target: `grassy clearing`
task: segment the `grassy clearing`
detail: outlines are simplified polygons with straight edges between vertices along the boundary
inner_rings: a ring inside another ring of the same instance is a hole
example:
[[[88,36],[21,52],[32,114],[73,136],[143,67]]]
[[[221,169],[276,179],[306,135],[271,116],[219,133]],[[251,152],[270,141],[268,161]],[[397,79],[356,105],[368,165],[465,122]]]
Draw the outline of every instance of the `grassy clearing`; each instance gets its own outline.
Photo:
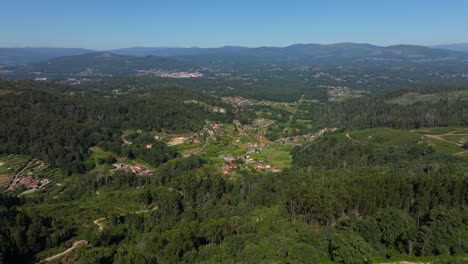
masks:
[[[468,131],[468,129],[459,127],[438,127],[434,128],[428,128],[414,129],[409,131],[421,134],[438,135],[440,135],[447,134],[451,132],[460,131],[464,131],[462,130]]]
[[[428,144],[438,153],[446,155],[452,155],[464,151],[464,149],[455,144],[463,144],[464,142],[468,142],[468,136],[460,135],[454,135],[448,133],[457,133],[464,134],[468,129],[459,127],[453,128],[428,128],[412,130],[401,130],[386,128],[364,129],[366,130],[353,131],[349,133],[351,138],[362,143],[374,144],[380,146],[404,146],[417,145],[425,135],[439,135],[442,139],[433,138],[426,137]],[[468,157],[468,153],[456,154],[460,157]],[[443,139],[451,142],[442,141]]]
[[[396,146],[411,145],[418,144],[422,136],[411,132],[407,130],[400,130],[388,128],[374,128],[372,129],[367,129],[363,130],[355,131],[349,133],[352,138],[360,142],[364,143],[377,144],[381,146]]]
[[[462,129],[458,129],[452,132],[454,134],[468,134],[468,128],[464,128]]]
[[[195,144],[193,143],[189,143],[173,146],[173,147],[177,152],[181,152],[183,154],[189,153],[193,152],[194,149],[201,148],[205,142],[204,140],[199,143]]]
[[[450,141],[460,144],[464,144],[464,143],[468,142],[468,134],[467,136],[457,135],[444,135],[443,138]]]
[[[463,151],[464,149],[457,146],[453,144],[436,139],[430,138],[428,141],[430,146],[437,152],[441,154],[452,155],[459,152]]]
[[[290,154],[292,147],[291,145],[287,145],[273,144],[273,145],[263,148],[260,153],[251,154],[251,157],[257,160],[262,160],[267,163],[271,165],[275,166],[279,168],[284,168],[292,166],[292,158]]]
[[[0,174],[0,188],[4,186],[9,184],[13,177],[13,174]]]
[[[392,257],[391,259],[388,259],[381,257],[374,258],[374,263],[395,263],[395,264],[400,262],[413,263],[417,264],[418,263],[431,263],[435,261],[447,261],[464,260],[468,260],[468,254],[462,254],[458,255],[452,256],[447,255],[433,256],[421,257],[404,255]]]

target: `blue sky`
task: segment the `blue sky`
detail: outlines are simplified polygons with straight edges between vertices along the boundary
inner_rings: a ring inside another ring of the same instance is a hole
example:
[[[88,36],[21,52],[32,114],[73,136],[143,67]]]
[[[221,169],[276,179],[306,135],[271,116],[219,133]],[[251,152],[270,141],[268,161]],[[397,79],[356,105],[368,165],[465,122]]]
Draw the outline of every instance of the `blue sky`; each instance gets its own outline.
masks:
[[[327,0],[320,1],[290,0],[279,1],[273,0],[169,0],[165,1],[153,0],[135,0],[131,1],[111,0],[0,0],[0,47],[46,46],[61,47],[78,47],[98,49],[107,49],[136,46],[216,47],[225,45],[260,46],[285,46],[296,43],[328,43],[349,42],[370,43],[378,45],[408,44],[431,45],[435,44],[468,42],[468,1],[462,0]]]

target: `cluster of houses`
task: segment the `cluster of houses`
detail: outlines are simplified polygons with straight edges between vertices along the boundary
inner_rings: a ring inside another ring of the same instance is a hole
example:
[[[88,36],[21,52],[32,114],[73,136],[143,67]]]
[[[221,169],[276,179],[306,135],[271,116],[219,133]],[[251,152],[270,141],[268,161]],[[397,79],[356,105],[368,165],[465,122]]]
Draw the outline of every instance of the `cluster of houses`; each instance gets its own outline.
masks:
[[[255,165],[255,169],[260,170],[269,170],[273,172],[280,172],[280,169],[270,165],[263,163],[258,163]]]
[[[274,121],[269,119],[261,118],[257,118],[253,120],[253,124],[258,127],[266,128],[274,124]]]
[[[18,178],[17,177],[11,185],[10,190],[14,190],[21,186],[27,189],[41,189],[52,181],[47,178],[45,178],[41,180],[35,178],[31,175],[27,175],[29,176]]]
[[[250,164],[250,163],[254,163],[256,162],[255,159],[254,159],[251,157],[247,155],[248,156],[244,156],[245,163]]]
[[[203,74],[199,72],[171,72],[163,71],[156,69],[149,69],[147,70],[137,70],[138,74],[136,75],[153,75],[165,78],[198,78],[203,77]]]
[[[228,103],[240,106],[245,106],[252,105],[254,104],[252,100],[248,99],[245,98],[240,96],[235,96],[237,97],[221,97],[221,100],[227,103]]]
[[[226,109],[225,108],[217,107],[211,107],[211,109],[210,109],[212,112],[224,114],[226,113]]]
[[[237,165],[232,163],[230,164],[229,164],[225,167],[224,172],[224,174],[228,174],[231,173],[232,170],[237,168]]]
[[[237,96],[235,97],[220,97],[221,100],[225,102],[233,105],[242,106],[262,105],[263,106],[274,106],[272,105],[279,106],[284,106],[288,105],[286,103],[282,103],[269,101],[263,101],[265,100],[259,101],[251,99],[247,99],[241,96]]]
[[[227,164],[225,168],[224,166],[224,170],[223,173],[226,174],[232,173],[230,172],[235,169],[239,167],[237,165],[233,163],[236,159],[236,158],[231,155],[223,156],[225,155],[220,155],[219,157],[223,159]]]
[[[132,165],[121,163],[116,163],[112,165],[115,167],[115,170],[123,170],[127,172],[131,172],[142,176],[150,175],[152,172],[152,170],[150,170],[143,165],[141,164]]]
[[[234,125],[238,128],[239,135],[245,137],[246,135],[247,137],[250,132],[256,133],[253,138],[259,139],[259,140],[264,138],[262,134],[264,134],[266,129],[270,126],[274,124],[273,120],[261,118],[258,118],[253,121],[253,125],[241,125],[240,121],[236,120],[233,121]]]
[[[198,132],[193,134],[191,138],[192,143],[199,144],[197,143],[201,143],[202,140],[200,138],[206,137],[210,137],[215,141],[218,139],[214,136],[216,135],[218,131],[220,131],[223,126],[222,124],[216,123],[207,122],[207,124],[205,124],[202,130]]]
[[[291,143],[298,143],[299,141],[303,141],[314,140],[321,136],[322,136],[326,133],[328,133],[333,132],[337,130],[337,128],[324,128],[313,134],[312,133],[300,135],[293,136],[289,137],[285,137],[278,140],[276,140],[282,143],[282,144]]]
[[[247,155],[240,158],[247,164],[251,164],[255,163],[254,168],[257,170],[264,170],[274,172],[280,172],[280,169],[278,168],[265,163],[256,163],[257,162],[256,160],[251,157]],[[223,159],[227,164],[224,168],[224,174],[228,174],[232,172],[234,169],[238,168],[238,165],[233,163],[236,159],[236,158],[231,155],[226,156],[222,155],[218,156]]]
[[[317,138],[316,137],[314,134],[310,134],[311,133],[307,134],[299,135],[294,136],[286,137],[277,140],[283,144],[292,143],[297,143],[301,141],[313,140]]]
[[[262,141],[258,143],[250,143],[249,146],[251,148],[262,148],[268,145],[266,143],[265,141]]]

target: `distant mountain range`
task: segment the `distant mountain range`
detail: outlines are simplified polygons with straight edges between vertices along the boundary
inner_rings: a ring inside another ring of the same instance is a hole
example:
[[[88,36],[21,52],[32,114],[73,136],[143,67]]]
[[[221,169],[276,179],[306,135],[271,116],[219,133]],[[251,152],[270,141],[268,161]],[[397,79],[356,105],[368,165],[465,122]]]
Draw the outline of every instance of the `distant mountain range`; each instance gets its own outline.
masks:
[[[426,60],[443,59],[452,58],[457,59],[462,55],[446,51],[468,52],[468,44],[457,44],[441,45],[433,47],[429,47],[409,45],[399,45],[383,47],[367,44],[350,43],[326,44],[297,44],[285,47],[265,47],[251,48],[236,46],[227,46],[216,48],[185,48],[163,47],[134,47],[104,51],[120,55],[133,56],[189,57],[196,59],[201,56],[206,56],[206,59],[213,59],[232,56],[238,56],[242,57],[246,56],[281,61],[299,62],[303,61],[313,63],[319,63],[328,62],[332,63],[349,60],[363,59],[418,60]],[[0,66],[24,64],[47,60],[58,57],[65,56],[81,55],[86,53],[103,52],[88,49],[70,48],[0,48]]]
[[[344,43],[327,45],[315,44],[297,44],[286,47],[267,47],[251,48],[231,46],[216,48],[150,48],[138,47],[99,52],[81,49],[28,48],[24,50],[20,48],[10,49],[1,49],[3,55],[0,59],[0,65],[11,65],[19,61],[23,64],[28,61],[43,60],[39,62],[31,62],[24,65],[7,66],[0,69],[0,75],[17,78],[28,78],[36,76],[43,76],[55,78],[61,78],[73,76],[101,76],[132,75],[148,71],[195,71],[206,67],[217,70],[251,71],[281,67],[293,67],[307,65],[353,66],[370,69],[374,68],[412,66],[433,71],[449,69],[456,72],[467,67],[468,63],[468,53],[444,49],[410,45],[399,45],[383,47],[368,44]],[[42,58],[54,56],[59,54],[59,56],[42,60]],[[65,53],[72,56],[60,56]]]
[[[195,67],[186,62],[174,59],[154,56],[129,56],[119,55],[108,52],[96,52],[94,53],[88,53],[80,55],[58,57],[45,61],[22,65],[7,66],[2,68],[3,71],[8,72],[16,78],[46,77],[55,79],[75,77],[93,77],[134,75],[146,70],[156,70],[173,71],[190,70]]]
[[[137,47],[112,50],[109,51],[117,54],[133,56],[145,56],[149,55],[160,56],[188,56],[211,55],[225,55],[229,54],[244,55],[260,57],[285,57],[283,56],[295,57],[304,56],[315,60],[343,58],[349,58],[353,59],[365,57],[378,57],[395,59],[397,57],[400,59],[420,57],[420,58],[437,56],[442,57],[458,55],[458,54],[422,46],[406,45],[399,45],[384,47],[369,44],[349,43],[339,43],[337,44],[329,44],[325,45],[319,44],[297,44],[285,47],[264,47],[252,48],[233,46],[228,46],[217,48],[159,48]]]
[[[468,43],[462,43],[458,44],[449,44],[433,46],[434,48],[438,48],[443,49],[455,51],[464,52],[468,53]]]
[[[26,64],[34,62],[42,61],[57,57],[65,56],[78,55],[92,52],[96,52],[94,50],[75,48],[50,48],[47,47],[43,48],[0,48],[0,66],[15,65],[22,64]]]

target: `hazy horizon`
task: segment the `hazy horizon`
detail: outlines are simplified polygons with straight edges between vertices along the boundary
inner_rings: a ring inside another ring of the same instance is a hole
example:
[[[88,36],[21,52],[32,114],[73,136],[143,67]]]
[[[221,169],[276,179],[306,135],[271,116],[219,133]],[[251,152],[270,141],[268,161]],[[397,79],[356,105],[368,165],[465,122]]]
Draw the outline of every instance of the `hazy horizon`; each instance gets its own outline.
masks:
[[[388,2],[379,2],[367,0],[355,1],[313,1],[295,0],[287,2],[279,1],[219,1],[209,0],[201,2],[181,1],[153,1],[143,0],[130,2],[124,1],[94,1],[86,0],[73,3],[55,0],[38,1],[26,0],[2,3],[2,15],[0,19],[0,29],[2,36],[0,47],[44,47],[83,48],[97,50],[104,50],[131,47],[198,47],[209,48],[227,46],[262,47],[260,46],[282,47],[298,43],[340,43],[344,42],[365,43],[381,46],[404,44],[428,46],[457,43],[468,43],[468,35],[459,33],[464,31],[468,21],[466,14],[468,2],[459,0],[414,2],[400,0]]]
[[[148,46],[150,45],[142,46],[130,46],[126,47],[106,48],[100,49],[86,48],[78,46],[72,46],[68,47],[60,46],[0,46],[0,48],[54,48],[61,49],[59,48],[70,49],[87,49],[95,51],[109,51],[122,49],[137,48],[158,48],[162,49],[167,48],[178,48],[185,49],[196,48],[203,49],[216,48],[231,47],[252,48],[271,47],[278,48],[282,48],[291,46],[296,45],[315,45],[313,44],[322,45],[326,45],[349,44],[359,44],[377,46],[381,47],[385,47],[403,45],[409,45],[429,47],[434,47],[448,45],[468,45],[468,42],[452,43],[443,43],[427,45],[419,44],[402,43],[398,43],[387,45],[379,45],[371,43],[357,42],[338,42],[336,43],[292,43],[288,45],[280,46],[252,46],[232,45],[226,44],[228,45],[214,46],[210,47],[202,46]]]

